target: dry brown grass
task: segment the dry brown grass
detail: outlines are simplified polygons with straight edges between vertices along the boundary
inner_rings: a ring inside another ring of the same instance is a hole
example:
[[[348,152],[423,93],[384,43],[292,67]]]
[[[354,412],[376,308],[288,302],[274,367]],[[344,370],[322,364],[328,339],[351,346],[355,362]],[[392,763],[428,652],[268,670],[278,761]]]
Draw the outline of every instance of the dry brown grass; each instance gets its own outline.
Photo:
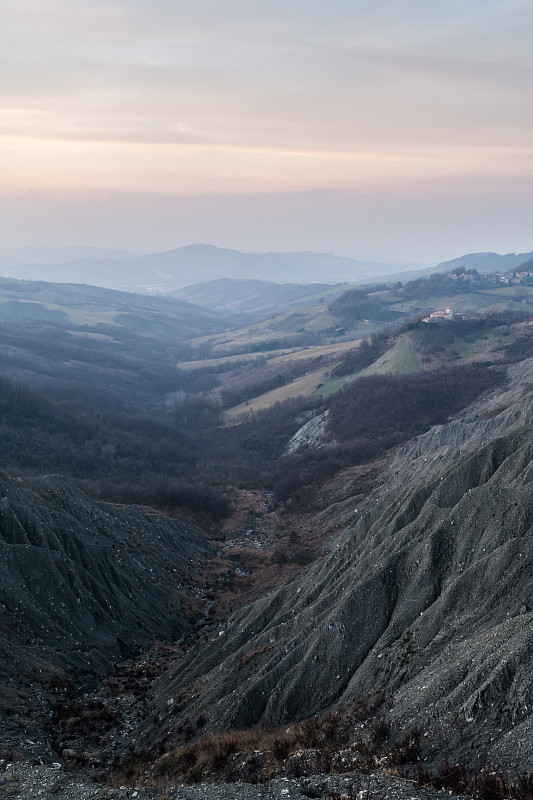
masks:
[[[221,734],[209,734],[201,736],[166,754],[153,766],[152,777],[157,780],[194,783],[223,774],[228,778],[235,777],[235,760],[238,754],[248,754],[261,753],[263,757],[253,767],[251,779],[258,781],[272,777],[293,754],[313,750],[313,756],[304,760],[314,771],[319,763],[325,772],[331,768],[332,754],[348,740],[354,725],[374,714],[384,700],[378,695],[363,701],[345,712],[335,712],[297,722],[283,728],[253,729],[239,730]],[[308,768],[302,762],[298,767],[299,772]],[[253,759],[248,759],[248,767]]]
[[[275,761],[282,761],[297,750],[315,747],[321,739],[326,741],[331,736],[332,728],[329,722],[322,719],[301,722],[284,729],[249,729],[220,734],[206,735],[164,756],[154,768],[154,775],[170,778],[195,778],[199,773],[203,776],[220,772],[228,765],[228,761],[234,754],[261,751],[267,752]]]
[[[319,384],[324,382],[326,373],[330,368],[323,368],[293,381],[293,382],[272,390],[223,412],[223,418],[226,424],[231,424],[244,415],[251,414],[264,409],[269,408],[279,402],[298,397],[303,395],[308,396],[317,388]]]
[[[512,781],[496,771],[487,769],[476,772],[470,765],[460,761],[451,762],[448,757],[444,756],[434,772],[419,764],[414,777],[418,785],[447,790],[451,794],[460,794],[480,800],[505,800],[509,798],[516,800],[533,800],[533,775],[529,773],[517,777]]]
[[[341,712],[333,712],[278,728],[238,730],[220,734],[198,734],[208,719],[198,718],[196,725],[185,726],[181,745],[158,757],[152,752],[130,750],[125,759],[106,777],[115,785],[132,784],[140,781],[156,788],[163,793],[168,787],[179,783],[194,784],[219,780],[261,783],[279,777],[300,778],[316,774],[340,772],[358,775],[353,797],[361,795],[361,783],[380,763],[387,762],[387,774],[415,779],[418,785],[465,795],[478,800],[533,800],[533,776],[529,774],[518,777],[512,782],[497,772],[485,769],[478,773],[464,763],[452,763],[445,756],[433,772],[420,763],[422,730],[414,728],[397,738],[392,737],[383,694],[376,694]],[[184,731],[190,727],[191,739]]]

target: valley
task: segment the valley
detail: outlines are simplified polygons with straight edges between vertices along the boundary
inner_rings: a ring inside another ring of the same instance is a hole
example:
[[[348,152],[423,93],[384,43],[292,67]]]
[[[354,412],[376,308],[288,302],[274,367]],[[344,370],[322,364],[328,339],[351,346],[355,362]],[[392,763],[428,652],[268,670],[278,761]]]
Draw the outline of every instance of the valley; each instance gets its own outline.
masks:
[[[408,281],[354,287],[321,285],[301,293],[279,284],[260,308],[260,288],[239,280],[232,304],[230,283],[205,288],[209,309],[172,297],[138,295],[81,285],[0,279],[1,604],[0,718],[4,735],[0,755],[14,776],[0,786],[7,798],[20,789],[32,768],[44,770],[59,762],[65,791],[74,797],[83,783],[108,797],[130,796],[183,797],[172,788],[182,783],[296,781],[320,797],[351,796],[340,775],[389,770],[389,781],[401,776],[494,800],[529,797],[520,779],[531,761],[531,490],[533,410],[533,286],[458,267],[456,271]],[[507,782],[498,795],[480,795],[479,775],[490,769]],[[472,773],[444,775],[447,763],[465,764],[474,751],[478,760]],[[453,319],[423,322],[431,311],[452,307]],[[338,775],[314,786],[312,775]],[[189,294],[199,303],[200,287]]]

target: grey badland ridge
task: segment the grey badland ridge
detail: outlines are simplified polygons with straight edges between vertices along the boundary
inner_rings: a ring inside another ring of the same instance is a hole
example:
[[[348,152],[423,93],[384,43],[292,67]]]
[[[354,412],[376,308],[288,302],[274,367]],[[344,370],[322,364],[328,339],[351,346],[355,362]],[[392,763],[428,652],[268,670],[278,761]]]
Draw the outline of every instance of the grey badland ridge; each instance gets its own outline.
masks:
[[[33,718],[48,692],[71,681],[79,686],[105,674],[112,663],[147,646],[153,640],[173,641],[191,631],[191,622],[184,611],[181,593],[198,570],[199,561],[213,552],[199,531],[177,521],[144,512],[136,506],[118,508],[93,501],[59,476],[22,479],[0,474],[0,721],[4,734],[8,728],[25,724],[23,707],[27,705]]]
[[[235,614],[221,629],[209,632],[189,654],[158,680],[152,716],[134,733],[135,746],[174,738],[183,718],[203,714],[211,730],[286,723],[325,710],[347,706],[365,696],[383,692],[394,729],[400,733],[419,725],[425,758],[466,756],[502,769],[529,769],[533,755],[533,684],[533,491],[533,358],[509,368],[508,383],[446,425],[437,426],[402,448],[372,495],[361,504],[344,504],[341,515],[351,520],[326,556],[293,582]],[[170,715],[166,701],[177,695],[190,698],[182,712]]]

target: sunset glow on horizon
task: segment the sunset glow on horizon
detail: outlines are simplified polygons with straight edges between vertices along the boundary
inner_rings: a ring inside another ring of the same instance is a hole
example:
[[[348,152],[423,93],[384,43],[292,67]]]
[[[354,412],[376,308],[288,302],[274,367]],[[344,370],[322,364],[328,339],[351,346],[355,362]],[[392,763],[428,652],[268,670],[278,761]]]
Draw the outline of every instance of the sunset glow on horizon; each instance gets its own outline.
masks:
[[[200,240],[241,249],[326,249],[360,258],[437,259],[468,250],[533,250],[529,213],[533,207],[533,107],[531,103],[533,4],[527,0],[436,4],[415,0],[360,2],[301,0],[278,2],[201,0],[195,4],[165,0],[110,0],[87,5],[74,0],[23,0],[4,5],[0,118],[1,219],[0,244],[84,244],[161,250]],[[389,240],[375,233],[388,228]]]

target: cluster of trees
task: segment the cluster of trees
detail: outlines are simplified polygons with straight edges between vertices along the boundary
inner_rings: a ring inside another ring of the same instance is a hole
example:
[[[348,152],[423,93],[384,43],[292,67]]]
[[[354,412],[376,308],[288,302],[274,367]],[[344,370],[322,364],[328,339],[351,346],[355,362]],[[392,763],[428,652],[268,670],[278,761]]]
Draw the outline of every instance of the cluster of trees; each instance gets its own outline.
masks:
[[[533,357],[533,334],[528,332],[510,344],[505,349],[506,360],[510,362],[514,362]]]
[[[226,518],[232,509],[231,501],[226,492],[201,483],[192,483],[181,480],[170,480],[166,477],[156,480],[138,481],[94,487],[100,498],[112,502],[123,504],[145,505],[162,509],[171,513],[174,508],[187,511],[203,522],[211,523]],[[90,481],[85,485],[90,488]]]
[[[502,375],[497,369],[475,365],[447,367],[405,375],[377,375],[364,377],[345,387],[331,399],[328,427],[335,437],[343,441],[353,441],[363,437],[375,439],[397,433],[407,437],[420,433],[432,425],[442,423],[451,415],[470,403],[482,392],[496,385],[502,379]]]
[[[125,335],[118,341],[105,334],[100,337],[73,335],[60,325],[44,325],[38,322],[8,323],[4,321],[1,327],[0,372],[5,375],[18,375],[42,395],[57,400],[68,400],[103,409],[125,408],[130,411],[153,410],[166,394],[180,390],[189,392],[194,390],[194,381],[201,377],[176,368],[172,343],[166,340],[152,344],[144,338]]]
[[[340,377],[351,374],[363,369],[371,364],[384,353],[388,345],[389,339],[389,335],[383,332],[374,334],[367,339],[363,339],[359,346],[347,352],[332,371],[332,376],[336,377]]]
[[[366,320],[370,322],[383,323],[395,322],[405,315],[397,310],[390,307],[389,303],[382,298],[378,293],[387,290],[387,285],[379,285],[370,287],[360,287],[346,291],[329,306],[329,313],[340,318],[347,327],[355,326],[358,322]]]
[[[185,395],[181,403],[149,413],[95,409],[81,403],[49,399],[20,382],[3,377],[0,382],[0,449],[2,453],[2,467],[13,474],[26,475],[62,472],[96,497],[117,502],[137,502],[167,509],[172,506],[195,513],[201,522],[209,522],[228,513],[230,506],[224,489],[230,485],[253,488],[270,486],[278,458],[286,443],[301,424],[300,415],[314,405],[309,401],[288,401],[243,421],[240,425],[226,428],[221,425],[221,405],[206,397]]]
[[[278,473],[274,489],[281,499],[303,507],[313,506],[316,496],[316,486],[341,469],[371,461],[384,455],[392,448],[429,429],[431,425],[445,422],[450,415],[457,412],[503,379],[503,373],[497,369],[474,365],[443,368],[407,375],[379,375],[362,378],[348,385],[329,400],[328,428],[338,445],[286,459]]]
[[[226,388],[222,390],[221,397],[224,408],[231,408],[267,392],[285,385],[293,379],[289,373],[282,374],[278,373],[258,382],[248,383],[235,388]]]
[[[484,276],[480,275],[475,269],[467,270],[463,268],[458,268],[448,273],[435,273],[427,277],[416,279],[405,283],[401,292],[402,299],[421,299],[442,294],[447,295],[459,294],[472,289],[473,285],[482,283]],[[459,277],[463,275],[468,277],[466,278]]]
[[[123,410],[107,413],[74,403],[47,400],[22,385],[9,381],[10,390],[5,392],[0,408],[0,437],[3,467],[13,471],[62,472],[77,477],[89,476],[113,481],[121,476],[159,473],[176,474],[176,463],[195,463],[189,451],[190,442],[167,422],[145,415],[127,413]]]
[[[441,370],[406,376],[377,376],[360,380],[326,400],[299,398],[241,418],[236,426],[222,426],[222,410],[293,379],[307,365],[303,361],[269,375],[265,359],[262,382],[226,389],[218,401],[211,395],[220,385],[221,372],[234,370],[234,363],[188,371],[176,369],[176,355],[188,349],[166,337],[144,336],[129,328],[118,331],[109,326],[87,336],[80,328],[75,335],[57,320],[12,319],[2,321],[0,360],[0,449],[3,468],[17,475],[62,472],[99,497],[120,502],[138,502],[162,508],[180,507],[209,522],[220,518],[230,510],[226,486],[272,488],[280,498],[307,505],[314,502],[317,484],[339,469],[377,458],[399,443],[458,410],[499,379],[498,371],[472,367]],[[409,325],[418,348],[450,348],[458,338],[478,337],[491,327],[514,322],[525,315],[493,315],[483,320],[458,320],[441,325]],[[334,448],[288,459],[281,457],[287,442],[307,418],[329,406],[330,432],[340,443]],[[373,314],[382,321],[383,306],[375,287],[352,290],[337,300],[330,310],[353,320]],[[333,373],[339,376],[355,372],[371,364],[388,346],[388,333],[377,334],[346,355]],[[532,354],[532,337],[525,335],[507,350],[509,360]]]
[[[471,342],[475,341],[488,333],[492,329],[511,325],[524,320],[527,316],[526,312],[509,310],[502,312],[497,312],[478,318],[458,318],[430,324],[420,322],[409,326],[414,341],[418,349],[430,353],[437,353],[456,344],[460,340]]]
[[[8,417],[13,424],[19,424],[28,418],[41,419],[45,418],[50,412],[51,404],[48,400],[27,386],[19,382],[15,382],[6,377],[0,376],[0,418]]]

